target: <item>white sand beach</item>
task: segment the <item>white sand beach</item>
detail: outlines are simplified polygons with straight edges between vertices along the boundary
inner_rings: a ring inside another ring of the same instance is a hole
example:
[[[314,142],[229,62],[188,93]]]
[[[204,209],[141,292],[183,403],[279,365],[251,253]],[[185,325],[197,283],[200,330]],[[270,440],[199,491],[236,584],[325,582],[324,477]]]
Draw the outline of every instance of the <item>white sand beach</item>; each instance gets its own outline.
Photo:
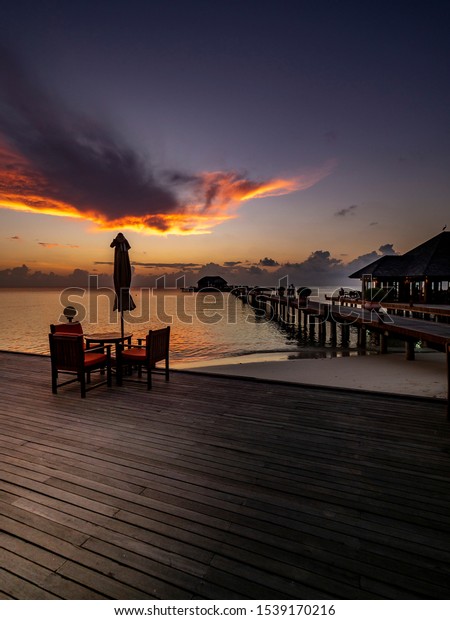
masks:
[[[314,359],[287,359],[287,354],[278,354],[259,356],[252,355],[241,357],[217,360],[204,366],[198,363],[179,365],[180,369],[186,370],[271,380],[279,380],[296,383],[375,391],[389,393],[412,395],[447,399],[447,374],[445,354],[431,351],[417,352],[415,361],[406,361],[404,353],[390,353],[383,355],[376,354]]]

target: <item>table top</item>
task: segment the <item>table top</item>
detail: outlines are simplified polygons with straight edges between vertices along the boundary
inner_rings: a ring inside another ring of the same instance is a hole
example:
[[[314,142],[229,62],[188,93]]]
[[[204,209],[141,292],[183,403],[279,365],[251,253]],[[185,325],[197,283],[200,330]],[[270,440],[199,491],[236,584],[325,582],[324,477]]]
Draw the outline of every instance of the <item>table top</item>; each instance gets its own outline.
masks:
[[[111,343],[117,343],[129,339],[134,335],[131,333],[126,333],[122,336],[121,332],[106,332],[104,333],[96,333],[86,334],[85,337],[86,341],[94,342]]]

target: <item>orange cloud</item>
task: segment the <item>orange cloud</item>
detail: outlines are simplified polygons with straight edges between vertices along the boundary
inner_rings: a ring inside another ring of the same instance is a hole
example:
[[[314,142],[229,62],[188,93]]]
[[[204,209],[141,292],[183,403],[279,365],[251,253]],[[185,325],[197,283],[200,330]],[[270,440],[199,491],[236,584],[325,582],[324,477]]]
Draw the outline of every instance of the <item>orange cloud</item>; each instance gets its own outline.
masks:
[[[80,248],[79,247],[78,245],[70,244],[62,244],[54,242],[51,243],[47,242],[38,242],[38,245],[42,245],[41,246],[46,248],[63,247],[68,247],[72,249],[76,248]]]
[[[0,150],[0,208],[26,212],[82,219],[93,222],[102,230],[130,229],[148,233],[187,235],[208,233],[218,224],[236,217],[236,211],[241,204],[249,200],[280,196],[309,188],[333,171],[334,163],[328,163],[319,169],[309,171],[303,175],[291,178],[277,178],[264,181],[255,181],[235,172],[206,172],[187,177],[180,177],[182,182],[173,183],[167,182],[162,191],[174,198],[168,207],[166,203],[160,210],[153,202],[145,210],[145,203],[138,206],[134,213],[133,204],[124,207],[120,216],[116,216],[117,208],[108,209],[107,199],[101,200],[97,206],[75,188],[63,191],[56,187],[41,173],[33,169],[32,165],[22,156],[3,146]],[[77,195],[82,196],[77,202]]]
[[[201,192],[206,198],[203,208],[222,210],[230,205],[235,205],[252,199],[274,197],[289,194],[296,191],[304,190],[314,185],[326,176],[330,174],[336,165],[335,161],[330,161],[318,169],[307,171],[302,175],[291,178],[277,178],[264,181],[253,181],[234,172],[206,172],[199,175],[199,183]],[[195,205],[192,209],[197,210],[200,205]]]
[[[150,233],[187,235],[210,232],[215,226],[236,216],[239,205],[253,199],[275,197],[308,188],[330,173],[333,166],[332,162],[293,178],[278,178],[256,181],[236,172],[217,171],[188,175],[174,171],[160,174],[117,136],[112,129],[100,121],[84,118],[55,100],[54,96],[38,86],[20,62],[0,47],[0,208],[64,217],[77,218],[93,222],[100,229],[133,229]]]

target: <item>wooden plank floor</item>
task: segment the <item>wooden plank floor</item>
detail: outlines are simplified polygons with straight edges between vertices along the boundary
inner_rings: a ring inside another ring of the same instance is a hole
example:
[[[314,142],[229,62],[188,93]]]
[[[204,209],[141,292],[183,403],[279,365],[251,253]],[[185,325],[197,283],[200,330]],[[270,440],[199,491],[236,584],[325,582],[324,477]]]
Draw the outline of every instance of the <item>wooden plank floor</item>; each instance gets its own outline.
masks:
[[[57,396],[51,394],[48,358],[0,352],[1,405],[0,422],[0,597],[21,599],[60,598],[165,599],[448,598],[450,590],[450,425],[446,420],[446,403],[174,372],[169,383],[156,376],[152,393],[133,383],[95,390],[83,401],[76,386],[63,388]]]

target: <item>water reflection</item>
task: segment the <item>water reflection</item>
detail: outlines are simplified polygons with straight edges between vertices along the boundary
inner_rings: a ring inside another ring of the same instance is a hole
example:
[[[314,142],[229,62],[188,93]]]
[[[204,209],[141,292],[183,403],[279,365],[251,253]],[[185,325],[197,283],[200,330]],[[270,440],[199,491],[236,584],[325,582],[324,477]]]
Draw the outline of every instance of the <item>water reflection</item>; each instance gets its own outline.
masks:
[[[338,325],[335,342],[328,327],[325,339],[320,341],[319,330],[303,327],[293,330],[254,312],[252,308],[231,294],[201,294],[185,293],[174,289],[157,291],[145,290],[132,292],[137,306],[134,311],[125,313],[125,328],[137,337],[145,336],[149,329],[171,324],[171,352],[172,360],[200,361],[252,354],[286,353],[296,358],[340,356],[366,353],[358,347],[356,329],[341,330]],[[64,306],[71,305],[77,307],[85,333],[119,331],[120,323],[118,313],[112,311],[113,292],[107,290],[98,290],[91,294],[81,289],[75,291],[62,297],[60,291],[49,289],[2,289],[0,293],[0,349],[20,351],[48,354],[48,325],[66,320],[63,314]]]

